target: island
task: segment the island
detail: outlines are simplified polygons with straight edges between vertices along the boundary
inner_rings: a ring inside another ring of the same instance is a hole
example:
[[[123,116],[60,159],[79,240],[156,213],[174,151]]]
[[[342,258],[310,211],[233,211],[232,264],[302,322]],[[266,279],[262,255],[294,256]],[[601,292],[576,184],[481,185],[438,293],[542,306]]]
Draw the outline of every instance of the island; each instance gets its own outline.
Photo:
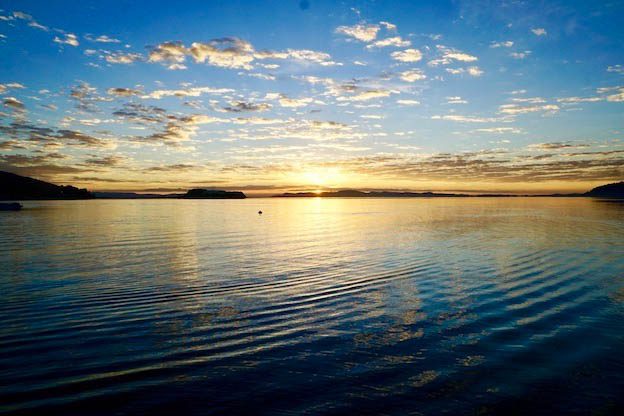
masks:
[[[179,197],[185,199],[244,199],[247,197],[243,192],[237,191],[211,190],[207,189],[191,189],[185,194]]]

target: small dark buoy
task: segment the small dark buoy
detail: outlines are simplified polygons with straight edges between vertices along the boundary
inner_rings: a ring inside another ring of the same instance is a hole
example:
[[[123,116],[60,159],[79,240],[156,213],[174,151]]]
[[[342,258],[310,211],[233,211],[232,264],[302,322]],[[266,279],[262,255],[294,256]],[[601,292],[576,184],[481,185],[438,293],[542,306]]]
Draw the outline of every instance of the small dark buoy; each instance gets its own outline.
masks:
[[[263,213],[260,209],[258,212],[259,215],[262,215]]]

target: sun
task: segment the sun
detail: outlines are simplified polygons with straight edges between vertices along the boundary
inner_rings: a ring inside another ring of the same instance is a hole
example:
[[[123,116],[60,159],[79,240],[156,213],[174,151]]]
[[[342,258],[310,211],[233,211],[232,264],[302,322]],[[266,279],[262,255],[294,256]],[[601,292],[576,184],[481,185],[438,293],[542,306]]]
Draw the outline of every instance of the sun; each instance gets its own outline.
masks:
[[[318,188],[315,192],[318,193],[322,192],[321,188],[340,186],[344,181],[344,176],[339,169],[331,168],[327,168],[323,169],[317,169],[303,172],[301,179],[303,185],[312,186]]]

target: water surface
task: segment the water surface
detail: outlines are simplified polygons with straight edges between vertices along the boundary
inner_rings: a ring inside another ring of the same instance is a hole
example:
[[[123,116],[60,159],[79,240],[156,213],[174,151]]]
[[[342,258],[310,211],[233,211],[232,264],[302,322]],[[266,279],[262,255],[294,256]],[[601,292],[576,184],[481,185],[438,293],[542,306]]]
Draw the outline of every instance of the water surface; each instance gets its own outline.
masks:
[[[613,414],[623,411],[624,395],[624,204],[578,198],[443,198],[437,199],[258,199],[236,200],[109,200],[26,202],[23,212],[0,212],[0,412],[15,414],[346,414]]]

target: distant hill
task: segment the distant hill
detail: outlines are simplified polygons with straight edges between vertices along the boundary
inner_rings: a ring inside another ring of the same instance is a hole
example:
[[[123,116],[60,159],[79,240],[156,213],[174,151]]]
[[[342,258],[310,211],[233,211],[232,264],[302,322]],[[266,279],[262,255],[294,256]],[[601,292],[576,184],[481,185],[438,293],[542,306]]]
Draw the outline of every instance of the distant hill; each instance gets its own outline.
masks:
[[[243,192],[237,191],[211,190],[205,189],[191,189],[185,194],[181,196],[181,198],[188,199],[245,199],[246,196]]]
[[[461,194],[440,193],[426,192],[419,193],[413,192],[376,191],[366,192],[355,190],[342,190],[338,191],[316,193],[312,192],[290,193],[275,195],[275,197],[353,197],[358,197],[375,198],[390,197],[394,198],[401,197],[407,198],[412,197],[463,197],[469,195]]]
[[[624,182],[618,182],[605,185],[599,186],[584,194],[586,196],[594,197],[611,198],[624,198]]]
[[[18,175],[12,173],[0,171],[0,200],[30,200],[53,199],[89,199],[94,198],[93,194],[85,189],[81,189],[71,186],[61,186],[35,179]]]

